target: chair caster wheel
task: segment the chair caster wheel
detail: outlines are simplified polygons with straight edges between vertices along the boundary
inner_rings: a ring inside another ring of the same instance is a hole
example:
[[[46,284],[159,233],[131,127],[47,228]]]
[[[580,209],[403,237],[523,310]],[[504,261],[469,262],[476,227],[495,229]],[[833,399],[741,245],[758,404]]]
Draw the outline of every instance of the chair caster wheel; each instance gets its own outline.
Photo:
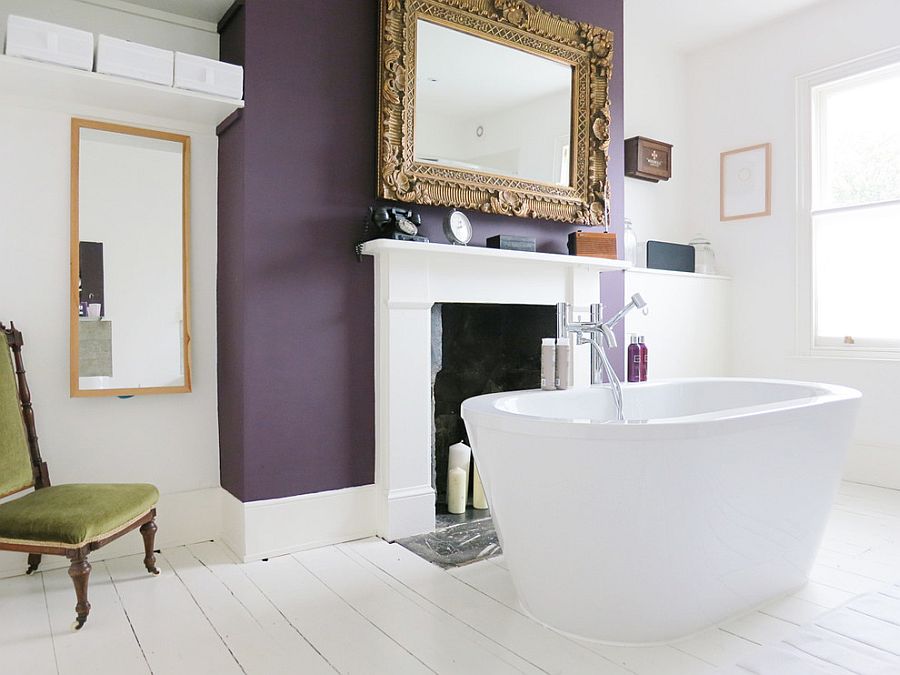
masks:
[[[75,631],[81,630],[87,621],[87,617],[78,617],[72,625],[72,629]]]

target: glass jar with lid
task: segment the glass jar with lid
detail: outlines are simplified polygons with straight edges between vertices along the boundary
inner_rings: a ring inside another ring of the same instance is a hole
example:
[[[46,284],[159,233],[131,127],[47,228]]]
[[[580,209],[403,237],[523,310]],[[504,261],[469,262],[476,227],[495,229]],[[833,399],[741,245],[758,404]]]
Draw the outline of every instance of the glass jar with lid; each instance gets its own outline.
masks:
[[[688,243],[695,248],[695,273],[706,274],[717,274],[716,270],[715,253],[709,240],[701,234],[696,234],[698,235]]]

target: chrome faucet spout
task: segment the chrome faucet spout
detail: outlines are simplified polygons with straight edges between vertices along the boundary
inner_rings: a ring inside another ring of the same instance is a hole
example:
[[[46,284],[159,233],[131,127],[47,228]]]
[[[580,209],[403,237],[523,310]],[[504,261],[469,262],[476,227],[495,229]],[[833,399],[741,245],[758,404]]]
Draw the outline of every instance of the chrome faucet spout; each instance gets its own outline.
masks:
[[[604,339],[608,348],[613,349],[617,347],[617,341],[614,333],[609,325],[605,323],[601,323],[598,328]]]

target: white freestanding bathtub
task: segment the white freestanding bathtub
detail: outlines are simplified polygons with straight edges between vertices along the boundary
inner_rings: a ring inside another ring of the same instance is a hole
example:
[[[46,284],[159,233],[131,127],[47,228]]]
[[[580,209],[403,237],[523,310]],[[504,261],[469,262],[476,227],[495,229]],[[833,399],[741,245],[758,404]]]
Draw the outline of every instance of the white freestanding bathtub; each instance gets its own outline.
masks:
[[[464,401],[462,412],[508,567],[523,608],[538,620],[560,631],[604,642],[632,644],[662,643],[680,639],[798,588],[806,582],[839,481],[861,394],[853,389],[823,384],[751,379],[686,379],[623,385],[626,422],[615,422],[609,385],[555,392],[529,391],[478,396]]]

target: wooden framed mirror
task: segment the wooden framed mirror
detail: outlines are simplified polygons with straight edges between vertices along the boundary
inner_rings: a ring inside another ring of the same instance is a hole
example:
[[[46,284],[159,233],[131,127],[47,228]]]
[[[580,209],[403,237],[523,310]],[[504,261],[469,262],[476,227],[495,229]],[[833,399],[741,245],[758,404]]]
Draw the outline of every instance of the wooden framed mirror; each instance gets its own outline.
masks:
[[[608,83],[611,73],[613,34],[608,30],[555,16],[523,0],[381,0],[378,138],[378,197],[409,203],[444,205],[493,213],[598,226],[607,223],[608,191],[606,176],[609,141]]]
[[[182,393],[191,392],[189,251],[190,231],[190,140],[188,136],[83,119],[71,120],[71,175],[70,392],[73,397]]]

